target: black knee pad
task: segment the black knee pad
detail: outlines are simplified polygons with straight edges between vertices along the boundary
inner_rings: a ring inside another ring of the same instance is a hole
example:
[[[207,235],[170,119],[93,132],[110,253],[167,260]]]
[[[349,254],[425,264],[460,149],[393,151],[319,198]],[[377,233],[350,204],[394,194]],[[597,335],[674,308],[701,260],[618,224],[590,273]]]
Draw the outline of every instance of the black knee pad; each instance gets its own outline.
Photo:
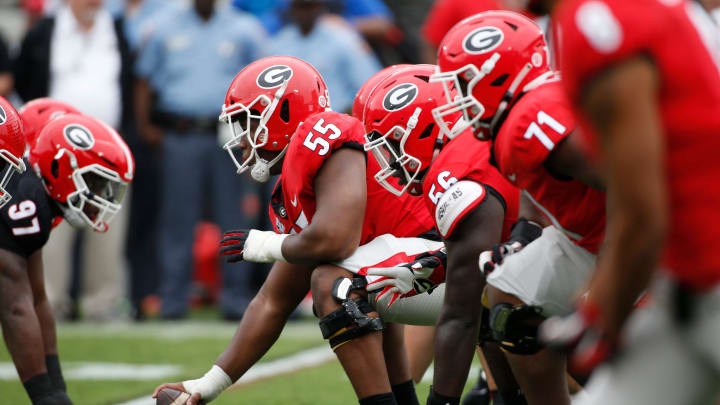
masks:
[[[539,306],[524,305],[516,306],[506,303],[501,303],[494,306],[490,311],[489,322],[493,337],[504,350],[514,354],[529,355],[534,354],[541,350],[543,346],[538,339],[537,332],[539,326],[545,319],[542,315],[542,310]]]
[[[380,331],[384,329],[384,325],[381,318],[372,318],[367,316],[367,314],[374,311],[368,302],[363,298],[349,299],[341,302],[342,307],[326,316],[321,319],[319,325],[324,339],[328,340],[331,347],[334,350],[351,340],[376,331]]]

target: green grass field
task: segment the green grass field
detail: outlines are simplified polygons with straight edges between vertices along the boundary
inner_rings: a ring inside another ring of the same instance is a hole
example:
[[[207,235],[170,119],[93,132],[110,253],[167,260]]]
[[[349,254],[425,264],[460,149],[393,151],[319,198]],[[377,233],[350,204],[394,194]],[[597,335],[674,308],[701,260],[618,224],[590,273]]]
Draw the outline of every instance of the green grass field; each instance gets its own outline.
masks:
[[[149,322],[138,324],[63,324],[58,327],[60,353],[68,385],[68,392],[76,405],[115,405],[149,395],[159,383],[199,377],[209,368],[212,362],[228,343],[235,329],[235,324],[208,320],[174,323]],[[305,404],[322,405],[353,404],[357,403],[350,384],[337,360],[330,357],[330,361],[289,373],[272,375],[231,389],[218,398],[213,404]],[[279,340],[261,362],[266,364],[314,348],[324,348],[326,344],[321,338],[316,321],[290,322]],[[0,361],[5,369],[0,384],[0,405],[24,405],[30,403],[15,373],[7,372],[12,363],[4,346],[0,351]],[[108,376],[115,364],[100,364],[88,369],[86,362],[99,363],[119,363],[137,367],[157,365],[175,366],[170,376],[161,378],[133,376],[113,380]],[[417,390],[422,404],[428,391],[428,384],[418,385]]]

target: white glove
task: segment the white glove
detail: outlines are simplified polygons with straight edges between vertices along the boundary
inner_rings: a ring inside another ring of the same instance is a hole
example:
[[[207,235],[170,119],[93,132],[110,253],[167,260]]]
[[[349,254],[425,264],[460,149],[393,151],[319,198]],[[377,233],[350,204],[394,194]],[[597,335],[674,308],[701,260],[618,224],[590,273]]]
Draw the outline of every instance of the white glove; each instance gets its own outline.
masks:
[[[509,240],[502,244],[496,244],[490,250],[482,252],[479,256],[478,262],[480,270],[486,275],[493,271],[495,267],[502,264],[507,257],[518,252],[542,234],[542,228],[536,223],[522,218],[513,225],[511,234]]]
[[[384,295],[389,293],[393,295],[388,305],[389,308],[398,298],[410,294],[418,294],[426,292],[430,293],[437,286],[433,279],[444,280],[444,268],[446,260],[445,248],[438,251],[424,253],[415,257],[415,261],[388,268],[371,268],[367,270],[367,276],[379,276],[381,278],[368,284],[366,288],[369,291],[383,290],[377,295],[376,300],[380,300]]]

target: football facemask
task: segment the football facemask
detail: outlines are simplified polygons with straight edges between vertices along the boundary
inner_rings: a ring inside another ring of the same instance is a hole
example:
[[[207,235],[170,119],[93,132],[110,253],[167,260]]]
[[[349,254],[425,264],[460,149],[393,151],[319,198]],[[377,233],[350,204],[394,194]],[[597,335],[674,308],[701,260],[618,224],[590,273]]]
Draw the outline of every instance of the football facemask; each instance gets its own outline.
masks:
[[[371,152],[380,166],[380,170],[374,175],[375,180],[384,188],[395,195],[400,196],[410,187],[418,183],[422,184],[422,178],[419,178],[421,164],[420,160],[406,153],[404,146],[411,132],[416,126],[418,117],[422,110],[417,107],[406,128],[396,125],[383,135],[376,131],[365,135],[366,142],[364,146],[365,150]],[[390,180],[397,178],[399,182]]]
[[[122,201],[126,192],[127,185],[116,172],[100,165],[91,165],[83,168],[74,170],[72,177],[76,190],[67,196],[67,210],[63,206],[64,216],[69,223],[76,227],[82,227],[88,225],[98,232],[107,232],[109,223],[122,206]]]
[[[251,168],[251,175],[256,181],[267,182],[270,176],[270,168],[282,158],[287,148],[286,146],[276,157],[269,161],[260,157],[257,151],[267,145],[268,135],[267,123],[274,112],[287,87],[289,81],[286,80],[275,94],[272,100],[265,95],[260,95],[247,106],[240,103],[236,103],[229,106],[223,105],[219,120],[229,125],[230,131],[230,138],[222,147],[228,152],[237,169],[237,173],[241,174]],[[250,153],[244,154],[244,148],[246,144],[250,149]],[[258,106],[266,107],[260,113]]]
[[[24,172],[26,168],[24,162],[6,150],[0,150],[0,156],[5,162],[0,161],[0,170],[5,172],[4,173],[0,182],[0,208],[6,205],[12,198],[11,194],[7,190],[7,186],[12,176],[15,172],[22,173]]]

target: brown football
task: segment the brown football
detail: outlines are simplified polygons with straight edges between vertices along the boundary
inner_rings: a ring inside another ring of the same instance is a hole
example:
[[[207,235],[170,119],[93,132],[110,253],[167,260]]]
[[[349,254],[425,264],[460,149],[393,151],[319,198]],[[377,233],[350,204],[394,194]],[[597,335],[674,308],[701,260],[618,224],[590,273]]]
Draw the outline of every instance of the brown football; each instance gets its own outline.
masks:
[[[184,392],[177,390],[169,388],[163,388],[158,394],[156,400],[156,405],[185,405],[186,401],[190,398],[190,395]]]

